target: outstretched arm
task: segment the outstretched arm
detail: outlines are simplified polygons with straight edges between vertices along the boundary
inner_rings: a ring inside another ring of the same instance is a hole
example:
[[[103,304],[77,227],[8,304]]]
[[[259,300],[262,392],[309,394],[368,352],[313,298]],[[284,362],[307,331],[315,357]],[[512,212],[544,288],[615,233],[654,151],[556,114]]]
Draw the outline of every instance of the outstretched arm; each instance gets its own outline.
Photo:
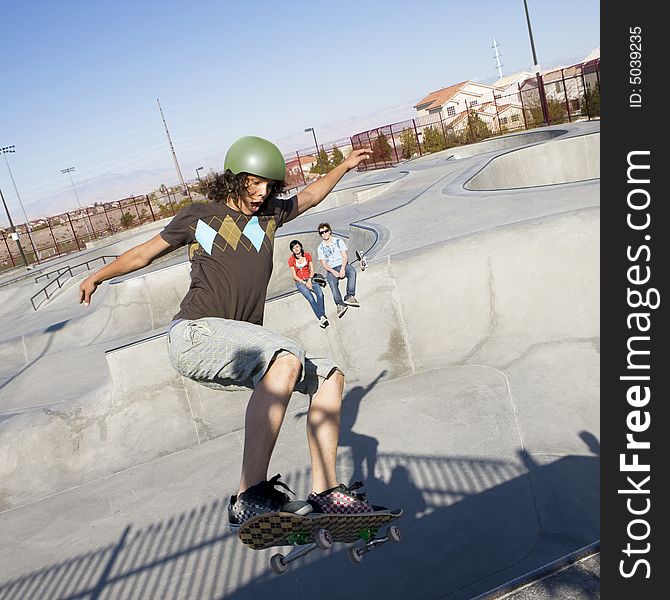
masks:
[[[318,179],[298,193],[297,197],[298,207],[298,214],[301,214],[307,210],[317,205],[331,192],[334,187],[347,172],[356,167],[362,162],[370,157],[371,153],[370,149],[357,149],[352,151],[346,159],[324,176]]]
[[[104,266],[84,280],[80,285],[80,303],[89,306],[91,296],[103,281],[135,271],[148,265],[157,257],[175,249],[158,234],[153,238],[126,251],[110,263]]]

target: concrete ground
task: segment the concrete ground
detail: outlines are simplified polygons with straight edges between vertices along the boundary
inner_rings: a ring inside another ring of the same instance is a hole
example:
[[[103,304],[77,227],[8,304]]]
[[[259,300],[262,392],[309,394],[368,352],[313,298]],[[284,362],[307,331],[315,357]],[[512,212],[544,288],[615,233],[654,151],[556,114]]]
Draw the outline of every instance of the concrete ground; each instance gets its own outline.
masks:
[[[215,392],[178,377],[167,361],[164,332],[189,282],[185,255],[176,253],[148,269],[101,286],[88,310],[78,305],[76,282],[35,312],[28,300],[40,287],[22,273],[7,274],[0,282],[0,517],[0,598],[264,598],[277,594],[290,597],[417,598],[598,598],[598,552],[567,566],[561,560],[599,541],[599,122],[574,124],[509,136],[413,160],[379,172],[348,174],[315,214],[307,213],[281,229],[275,245],[275,267],[266,310],[266,325],[300,341],[310,353],[332,356],[348,373],[337,464],[342,481],[364,480],[372,501],[404,509],[401,544],[382,546],[357,566],[349,562],[343,544],[294,563],[286,576],[275,576],[268,567],[269,551],[250,551],[226,530],[225,506],[239,479],[246,393]],[[369,269],[358,273],[357,296],[362,306],[337,320],[330,294],[326,294],[331,327],[321,331],[303,298],[292,291],[285,264],[289,240],[298,236],[313,253],[317,242],[314,230],[324,220],[369,257]],[[294,394],[268,474],[280,473],[299,497],[311,492],[304,426],[308,398]],[[104,254],[116,254],[160,231],[161,223],[133,235],[53,263],[74,265]]]

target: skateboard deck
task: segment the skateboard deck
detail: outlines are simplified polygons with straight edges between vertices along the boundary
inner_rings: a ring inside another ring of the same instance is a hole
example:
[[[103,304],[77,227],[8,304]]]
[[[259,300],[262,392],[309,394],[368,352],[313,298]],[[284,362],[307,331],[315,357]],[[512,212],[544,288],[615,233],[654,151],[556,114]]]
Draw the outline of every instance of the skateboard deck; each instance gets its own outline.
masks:
[[[252,518],[242,525],[238,535],[241,541],[253,549],[260,550],[276,546],[290,545],[294,547],[288,555],[277,553],[270,557],[270,567],[278,575],[285,573],[291,563],[318,549],[325,551],[332,547],[334,541],[347,543],[351,545],[348,551],[350,561],[360,564],[367,553],[388,542],[401,542],[400,530],[394,525],[387,527],[383,535],[377,536],[379,528],[402,516],[402,510],[353,515],[337,515],[313,514],[301,516],[290,513],[269,513]]]
[[[253,549],[258,550],[276,546],[300,545],[312,543],[320,530],[326,530],[334,542],[353,543],[359,540],[366,540],[373,537],[379,528],[401,517],[402,509],[388,512],[378,512],[352,515],[344,514],[312,514],[304,516],[284,512],[269,513],[252,518],[241,526],[238,535],[242,542]]]
[[[359,251],[355,252],[357,258],[354,262],[354,263],[358,261],[360,262],[361,271],[365,271],[367,267],[367,258],[365,255],[361,255]]]

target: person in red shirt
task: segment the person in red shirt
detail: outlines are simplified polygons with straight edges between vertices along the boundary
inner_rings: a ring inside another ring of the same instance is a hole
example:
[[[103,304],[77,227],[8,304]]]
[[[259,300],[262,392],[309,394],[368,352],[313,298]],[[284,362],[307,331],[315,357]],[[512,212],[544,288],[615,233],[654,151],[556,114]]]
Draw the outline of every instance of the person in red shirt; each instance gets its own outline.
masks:
[[[316,317],[319,321],[320,327],[324,328],[330,325],[325,314],[324,296],[320,286],[313,282],[314,270],[312,256],[309,252],[305,252],[301,243],[299,240],[292,240],[289,245],[291,251],[291,255],[288,260],[288,265],[291,270],[295,283],[297,289],[308,301]]]

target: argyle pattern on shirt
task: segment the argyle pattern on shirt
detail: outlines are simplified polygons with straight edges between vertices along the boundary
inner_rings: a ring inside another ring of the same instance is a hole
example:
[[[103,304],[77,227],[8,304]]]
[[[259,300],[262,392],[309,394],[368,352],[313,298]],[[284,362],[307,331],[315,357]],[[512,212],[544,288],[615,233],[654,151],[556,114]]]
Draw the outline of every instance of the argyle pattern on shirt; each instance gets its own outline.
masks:
[[[189,254],[191,258],[202,251],[212,256],[215,248],[223,252],[229,247],[235,252],[239,248],[250,252],[254,250],[259,253],[263,248],[272,253],[272,246],[275,233],[277,229],[275,217],[270,217],[265,220],[265,230],[262,226],[258,216],[248,217],[240,213],[234,216],[227,215],[222,219],[218,216],[214,216],[203,219],[199,219],[195,225],[191,225],[196,242],[189,247]]]

